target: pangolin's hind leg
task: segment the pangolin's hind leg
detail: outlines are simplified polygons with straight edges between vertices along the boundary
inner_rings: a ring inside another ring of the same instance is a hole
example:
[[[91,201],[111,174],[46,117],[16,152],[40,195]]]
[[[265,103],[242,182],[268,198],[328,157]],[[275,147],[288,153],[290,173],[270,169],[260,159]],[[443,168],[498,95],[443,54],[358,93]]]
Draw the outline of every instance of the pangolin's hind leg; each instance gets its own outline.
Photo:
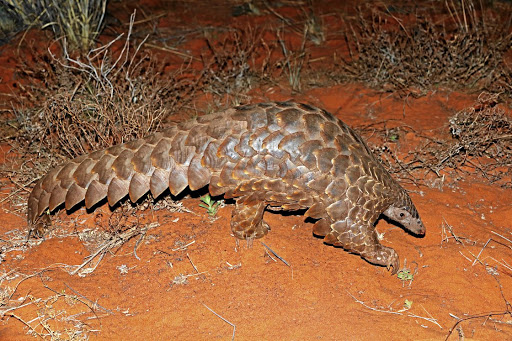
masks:
[[[239,239],[245,239],[249,241],[260,238],[266,235],[270,229],[267,223],[263,221],[263,215],[266,205],[264,202],[256,202],[248,203],[244,202],[243,198],[239,198],[236,203],[236,206],[232,214],[231,227],[233,234]]]
[[[325,237],[326,243],[340,246],[349,251],[358,254],[363,258],[369,262],[375,264],[393,268],[392,273],[395,274],[398,270],[400,264],[398,255],[394,249],[381,245],[379,241],[375,227],[371,224],[354,223],[346,222],[337,222],[331,226],[331,233]]]

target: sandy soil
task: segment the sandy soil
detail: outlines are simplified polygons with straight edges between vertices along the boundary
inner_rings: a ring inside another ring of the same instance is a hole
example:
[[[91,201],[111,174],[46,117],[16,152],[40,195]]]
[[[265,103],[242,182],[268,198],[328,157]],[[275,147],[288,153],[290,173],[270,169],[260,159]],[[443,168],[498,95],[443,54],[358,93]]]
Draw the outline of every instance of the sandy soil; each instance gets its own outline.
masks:
[[[84,276],[70,275],[64,270],[81,263],[93,251],[75,235],[44,240],[36,245],[9,252],[0,266],[0,289],[7,293],[19,283],[11,300],[28,305],[9,312],[17,317],[4,315],[0,322],[0,340],[32,340],[24,321],[41,333],[60,332],[63,339],[85,337],[103,340],[193,340],[216,339],[257,340],[431,340],[450,339],[501,340],[512,339],[511,295],[512,291],[512,226],[512,192],[477,177],[466,176],[458,181],[440,181],[433,187],[406,185],[427,229],[426,237],[417,238],[381,219],[377,225],[383,244],[395,248],[403,264],[415,274],[412,281],[402,281],[384,268],[371,265],[357,256],[324,244],[311,233],[312,224],[299,215],[285,215],[267,212],[265,218],[273,230],[249,249],[245,242],[237,243],[230,233],[229,223],[233,204],[222,207],[214,221],[208,217],[197,196],[183,198],[183,205],[192,213],[161,210],[142,214],[141,224],[158,223],[158,227],[150,228],[143,240],[132,239],[115,252],[104,257],[94,272]],[[447,124],[448,117],[475,101],[477,96],[438,90],[418,99],[379,93],[359,85],[340,85],[310,89],[298,94],[277,86],[252,90],[251,102],[289,99],[313,104],[330,111],[352,127],[380,120],[396,119],[424,134],[434,134]],[[174,12],[160,19],[159,25],[164,28],[192,29],[208,25],[219,26],[231,19],[230,10],[217,4],[208,9],[196,4],[171,3],[165,8],[143,0],[138,3],[148,13]],[[13,185],[3,178],[0,193],[0,246],[15,233],[26,233],[25,216],[15,213],[6,198]],[[56,225],[78,232],[105,223],[110,213],[108,207],[102,207],[90,214],[81,209],[70,215],[60,211],[55,218]],[[2,92],[9,92],[16,80],[13,75],[15,62],[13,54],[15,43],[2,49],[0,56]],[[333,38],[323,47],[315,47],[317,56],[331,56],[334,48],[341,48],[342,39]],[[124,21],[132,7],[115,4],[113,15]],[[416,139],[412,133],[398,143],[399,150],[407,152]],[[186,39],[185,49],[199,48],[201,37]],[[0,162],[4,162],[10,147],[2,144]],[[287,265],[268,252],[263,242],[285,260]],[[277,19],[267,15],[250,20],[268,21]],[[326,15],[324,20],[336,27],[333,17]],[[465,320],[449,335],[459,318]],[[37,318],[54,314],[52,319]],[[198,15],[189,21],[192,11]]]

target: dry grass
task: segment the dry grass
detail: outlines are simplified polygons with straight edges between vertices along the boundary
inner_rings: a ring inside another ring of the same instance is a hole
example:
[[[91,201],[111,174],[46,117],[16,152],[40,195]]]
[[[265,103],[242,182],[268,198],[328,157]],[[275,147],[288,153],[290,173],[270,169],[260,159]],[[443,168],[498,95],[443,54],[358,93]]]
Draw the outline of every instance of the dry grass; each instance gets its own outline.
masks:
[[[393,13],[384,5],[377,6],[373,4],[360,10],[357,21],[350,23],[352,33],[345,35],[350,51],[350,57],[342,60],[333,73],[333,78],[363,82],[374,88],[387,91],[404,91],[419,95],[438,87],[448,87],[452,89],[462,89],[499,91],[502,87],[508,96],[512,95],[510,84],[511,74],[510,70],[503,60],[503,56],[512,43],[510,6],[502,10],[484,6],[482,2],[477,3],[470,0],[460,2],[446,1],[440,12],[439,4],[424,13],[405,15],[399,18],[397,11]]]
[[[276,34],[278,38],[278,43],[282,53],[282,59],[276,64],[277,70],[281,69],[283,74],[285,75],[292,90],[298,92],[302,91],[303,81],[302,77],[304,69],[309,63],[309,52],[306,45],[307,39],[307,30],[304,30],[304,33],[302,37],[302,41],[299,48],[293,48],[290,43],[287,43],[282,31],[278,30]]]
[[[79,50],[85,53],[94,47],[97,38],[103,28],[106,9],[107,0],[4,0],[5,6],[5,11],[4,15],[10,17],[20,31],[28,27],[37,27],[44,28],[51,27],[57,40],[63,40],[63,44],[73,50]],[[16,30],[16,27],[11,27],[10,30]],[[0,20],[0,26],[2,26],[3,20]]]

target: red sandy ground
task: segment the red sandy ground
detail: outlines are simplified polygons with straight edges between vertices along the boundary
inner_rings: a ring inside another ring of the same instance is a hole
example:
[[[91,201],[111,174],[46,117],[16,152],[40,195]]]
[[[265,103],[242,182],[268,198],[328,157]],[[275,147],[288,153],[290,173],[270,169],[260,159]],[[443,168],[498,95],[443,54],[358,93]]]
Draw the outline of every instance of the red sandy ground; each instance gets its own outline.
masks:
[[[440,188],[407,186],[427,229],[425,238],[417,238],[382,220],[378,222],[377,229],[384,234],[383,244],[394,248],[411,269],[418,269],[413,281],[404,283],[384,268],[371,265],[357,256],[323,244],[321,240],[311,236],[311,225],[303,216],[266,213],[265,218],[273,230],[262,240],[291,266],[270,257],[259,240],[249,249],[243,241],[238,246],[229,229],[232,205],[221,208],[215,221],[210,220],[196,198],[184,198],[184,206],[196,213],[170,213],[163,210],[144,215],[144,221],[158,222],[160,226],[149,231],[137,250],[138,259],[132,254],[137,238],[128,242],[114,254],[107,255],[92,274],[82,277],[69,275],[61,266],[81,264],[90,251],[75,237],[54,238],[22,251],[9,252],[0,269],[4,274],[13,270],[28,275],[47,268],[43,275],[22,281],[12,299],[45,298],[61,293],[74,294],[71,289],[101,306],[94,316],[84,304],[60,299],[47,303],[64,317],[76,314],[75,318],[88,325],[90,339],[113,340],[178,340],[231,339],[234,328],[212,312],[207,306],[236,327],[235,340],[443,340],[459,318],[482,314],[484,317],[463,321],[448,339],[457,340],[461,332],[469,340],[512,340],[512,318],[508,315],[486,316],[512,309],[506,302],[512,302],[512,272],[498,263],[512,264],[512,244],[494,233],[511,238],[512,198],[510,189],[503,189],[475,177],[467,177],[456,183],[446,183]],[[251,93],[252,102],[288,99],[310,103],[327,109],[350,125],[359,125],[385,119],[397,119],[426,134],[446,125],[448,117],[471,104],[477,96],[457,93],[439,92],[405,102],[396,96],[382,95],[356,84],[313,89],[298,95],[279,88],[257,89]],[[0,323],[0,340],[34,339],[27,335],[28,328],[15,318],[4,316]],[[11,214],[5,200],[0,213],[0,238],[9,239],[8,230],[26,230],[25,217]],[[230,14],[217,5],[213,10],[188,23],[189,27],[227,22]],[[78,225],[92,226],[97,213],[109,214],[108,208],[103,207],[88,215],[82,209],[70,216],[61,211],[58,216],[74,227],[73,219],[78,218]],[[36,319],[40,307],[36,302],[11,312],[43,333]],[[163,26],[184,25],[194,4],[182,5],[190,12],[175,10]],[[12,76],[12,67],[1,68],[5,92]],[[7,277],[0,283],[2,288],[13,287],[22,277]],[[8,54],[17,47],[13,45],[2,52],[2,64],[13,61]],[[53,321],[51,327],[62,332],[72,325]],[[454,234],[461,238],[459,243],[442,227],[452,225]],[[188,276],[186,284],[172,284],[179,275]],[[408,136],[398,147],[405,151],[409,149]],[[187,249],[174,251],[180,243],[192,243]],[[6,197],[9,188],[1,188],[0,200]],[[0,162],[4,159],[8,147],[2,146]],[[123,264],[129,269],[126,274],[118,270]],[[406,301],[413,302],[409,309],[403,308]],[[147,11],[162,12],[146,6]],[[484,245],[491,237],[491,241],[484,250]]]

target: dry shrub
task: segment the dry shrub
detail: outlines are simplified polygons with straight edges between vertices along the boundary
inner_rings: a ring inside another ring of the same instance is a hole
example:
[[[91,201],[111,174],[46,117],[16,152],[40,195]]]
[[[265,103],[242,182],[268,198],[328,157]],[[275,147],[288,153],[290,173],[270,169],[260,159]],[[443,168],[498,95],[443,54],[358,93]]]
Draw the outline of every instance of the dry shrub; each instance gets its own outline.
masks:
[[[380,156],[387,169],[401,178],[412,182],[430,185],[440,183],[434,179],[447,174],[457,176],[457,173],[481,175],[492,183],[497,183],[503,187],[512,187],[512,119],[498,103],[499,94],[491,94],[483,92],[479,97],[475,105],[460,111],[449,119],[449,124],[445,129],[446,139],[426,137],[416,134],[420,139],[420,144],[403,157],[398,157],[394,144],[409,132],[415,132],[408,126],[399,126],[392,129],[376,129],[372,126],[363,127],[360,131],[365,135],[373,134],[381,136],[381,142],[371,143],[372,150]]]
[[[164,119],[184,107],[196,88],[196,80],[186,68],[169,71],[166,63],[157,61],[150,53],[141,50],[141,44],[134,46],[129,34],[119,54],[112,53],[115,41],[98,49],[92,50],[82,58],[74,58],[65,52],[63,58],[58,58],[51,54],[35,53],[35,63],[27,61],[18,73],[29,85],[22,86],[23,81],[19,83],[21,95],[30,109],[24,109],[20,106],[14,110],[17,120],[14,133],[9,141],[18,155],[25,160],[31,160],[29,164],[24,163],[21,169],[11,172],[15,177],[23,177],[24,171],[31,171],[30,177],[37,178],[62,160],[145,136],[158,129]],[[31,163],[36,169],[29,169]]]
[[[42,134],[50,139],[47,145],[65,153],[68,158],[146,136],[160,127],[162,120],[185,105],[188,97],[195,89],[195,84],[187,79],[186,70],[182,69],[172,72],[165,70],[165,63],[159,63],[148,53],[134,55],[131,59],[118,66],[112,65],[110,69],[106,68],[98,73],[99,77],[91,77],[91,69],[76,69],[67,65],[63,65],[67,81],[72,80],[70,86],[61,88],[44,102],[41,114]],[[96,67],[96,61],[92,60],[86,65]]]
[[[503,62],[503,55],[511,45],[510,25],[512,20],[509,5],[507,10],[498,11],[486,7],[480,2],[481,7],[476,8],[472,0],[459,2],[446,1],[444,11],[440,13],[437,8],[432,7],[431,12],[401,19],[393,15],[389,8],[375,7],[360,10],[357,22],[351,24],[352,29],[351,34],[346,36],[350,51],[350,57],[342,60],[338,67],[343,72],[335,71],[334,78],[364,82],[372,87],[390,91],[400,90],[413,91],[418,94],[439,86],[445,86],[458,89],[467,88],[477,90],[497,90],[504,86],[508,95],[512,94],[510,86],[511,71]]]
[[[203,91],[209,92],[219,96],[227,95],[233,97],[237,103],[239,97],[247,93],[261,78],[269,64],[267,58],[261,56],[265,54],[269,55],[269,48],[263,40],[264,30],[259,30],[248,27],[246,28],[235,28],[228,31],[221,40],[214,40],[207,37],[206,40],[208,51],[202,55],[203,66],[202,77]]]
[[[31,144],[38,152],[56,154],[68,158],[145,136],[158,129],[163,119],[172,112],[185,104],[184,98],[194,89],[193,84],[182,79],[183,71],[167,72],[159,68],[150,55],[132,58],[133,65],[124,64],[110,77],[108,84],[93,78],[85,69],[76,69],[64,64],[54,65],[55,71],[52,77],[63,79],[55,83],[69,83],[56,89],[43,87],[39,89],[43,94],[31,94],[35,98],[44,100],[39,110],[29,110],[28,116],[23,117],[25,113],[18,111],[18,118],[20,125],[17,140],[24,140]]]
[[[233,98],[235,104],[239,104],[241,99],[253,88],[262,84],[285,85],[279,81],[285,79],[292,91],[300,91],[302,86],[302,78],[303,72],[309,64],[309,45],[306,29],[296,44],[286,37],[283,29],[274,30],[267,28],[252,29],[250,26],[245,28],[233,28],[224,35],[222,39],[214,40],[207,38],[208,51],[202,57],[203,63],[202,82],[204,90],[220,97],[227,95]]]
[[[483,175],[494,181],[506,175],[512,175],[511,169],[512,165],[512,119],[498,103],[499,94],[481,93],[476,104],[459,112],[450,118],[450,132],[454,139],[442,152],[439,165],[445,163],[450,168],[458,168],[467,164],[473,167]],[[474,158],[482,158],[489,159],[481,164]]]

